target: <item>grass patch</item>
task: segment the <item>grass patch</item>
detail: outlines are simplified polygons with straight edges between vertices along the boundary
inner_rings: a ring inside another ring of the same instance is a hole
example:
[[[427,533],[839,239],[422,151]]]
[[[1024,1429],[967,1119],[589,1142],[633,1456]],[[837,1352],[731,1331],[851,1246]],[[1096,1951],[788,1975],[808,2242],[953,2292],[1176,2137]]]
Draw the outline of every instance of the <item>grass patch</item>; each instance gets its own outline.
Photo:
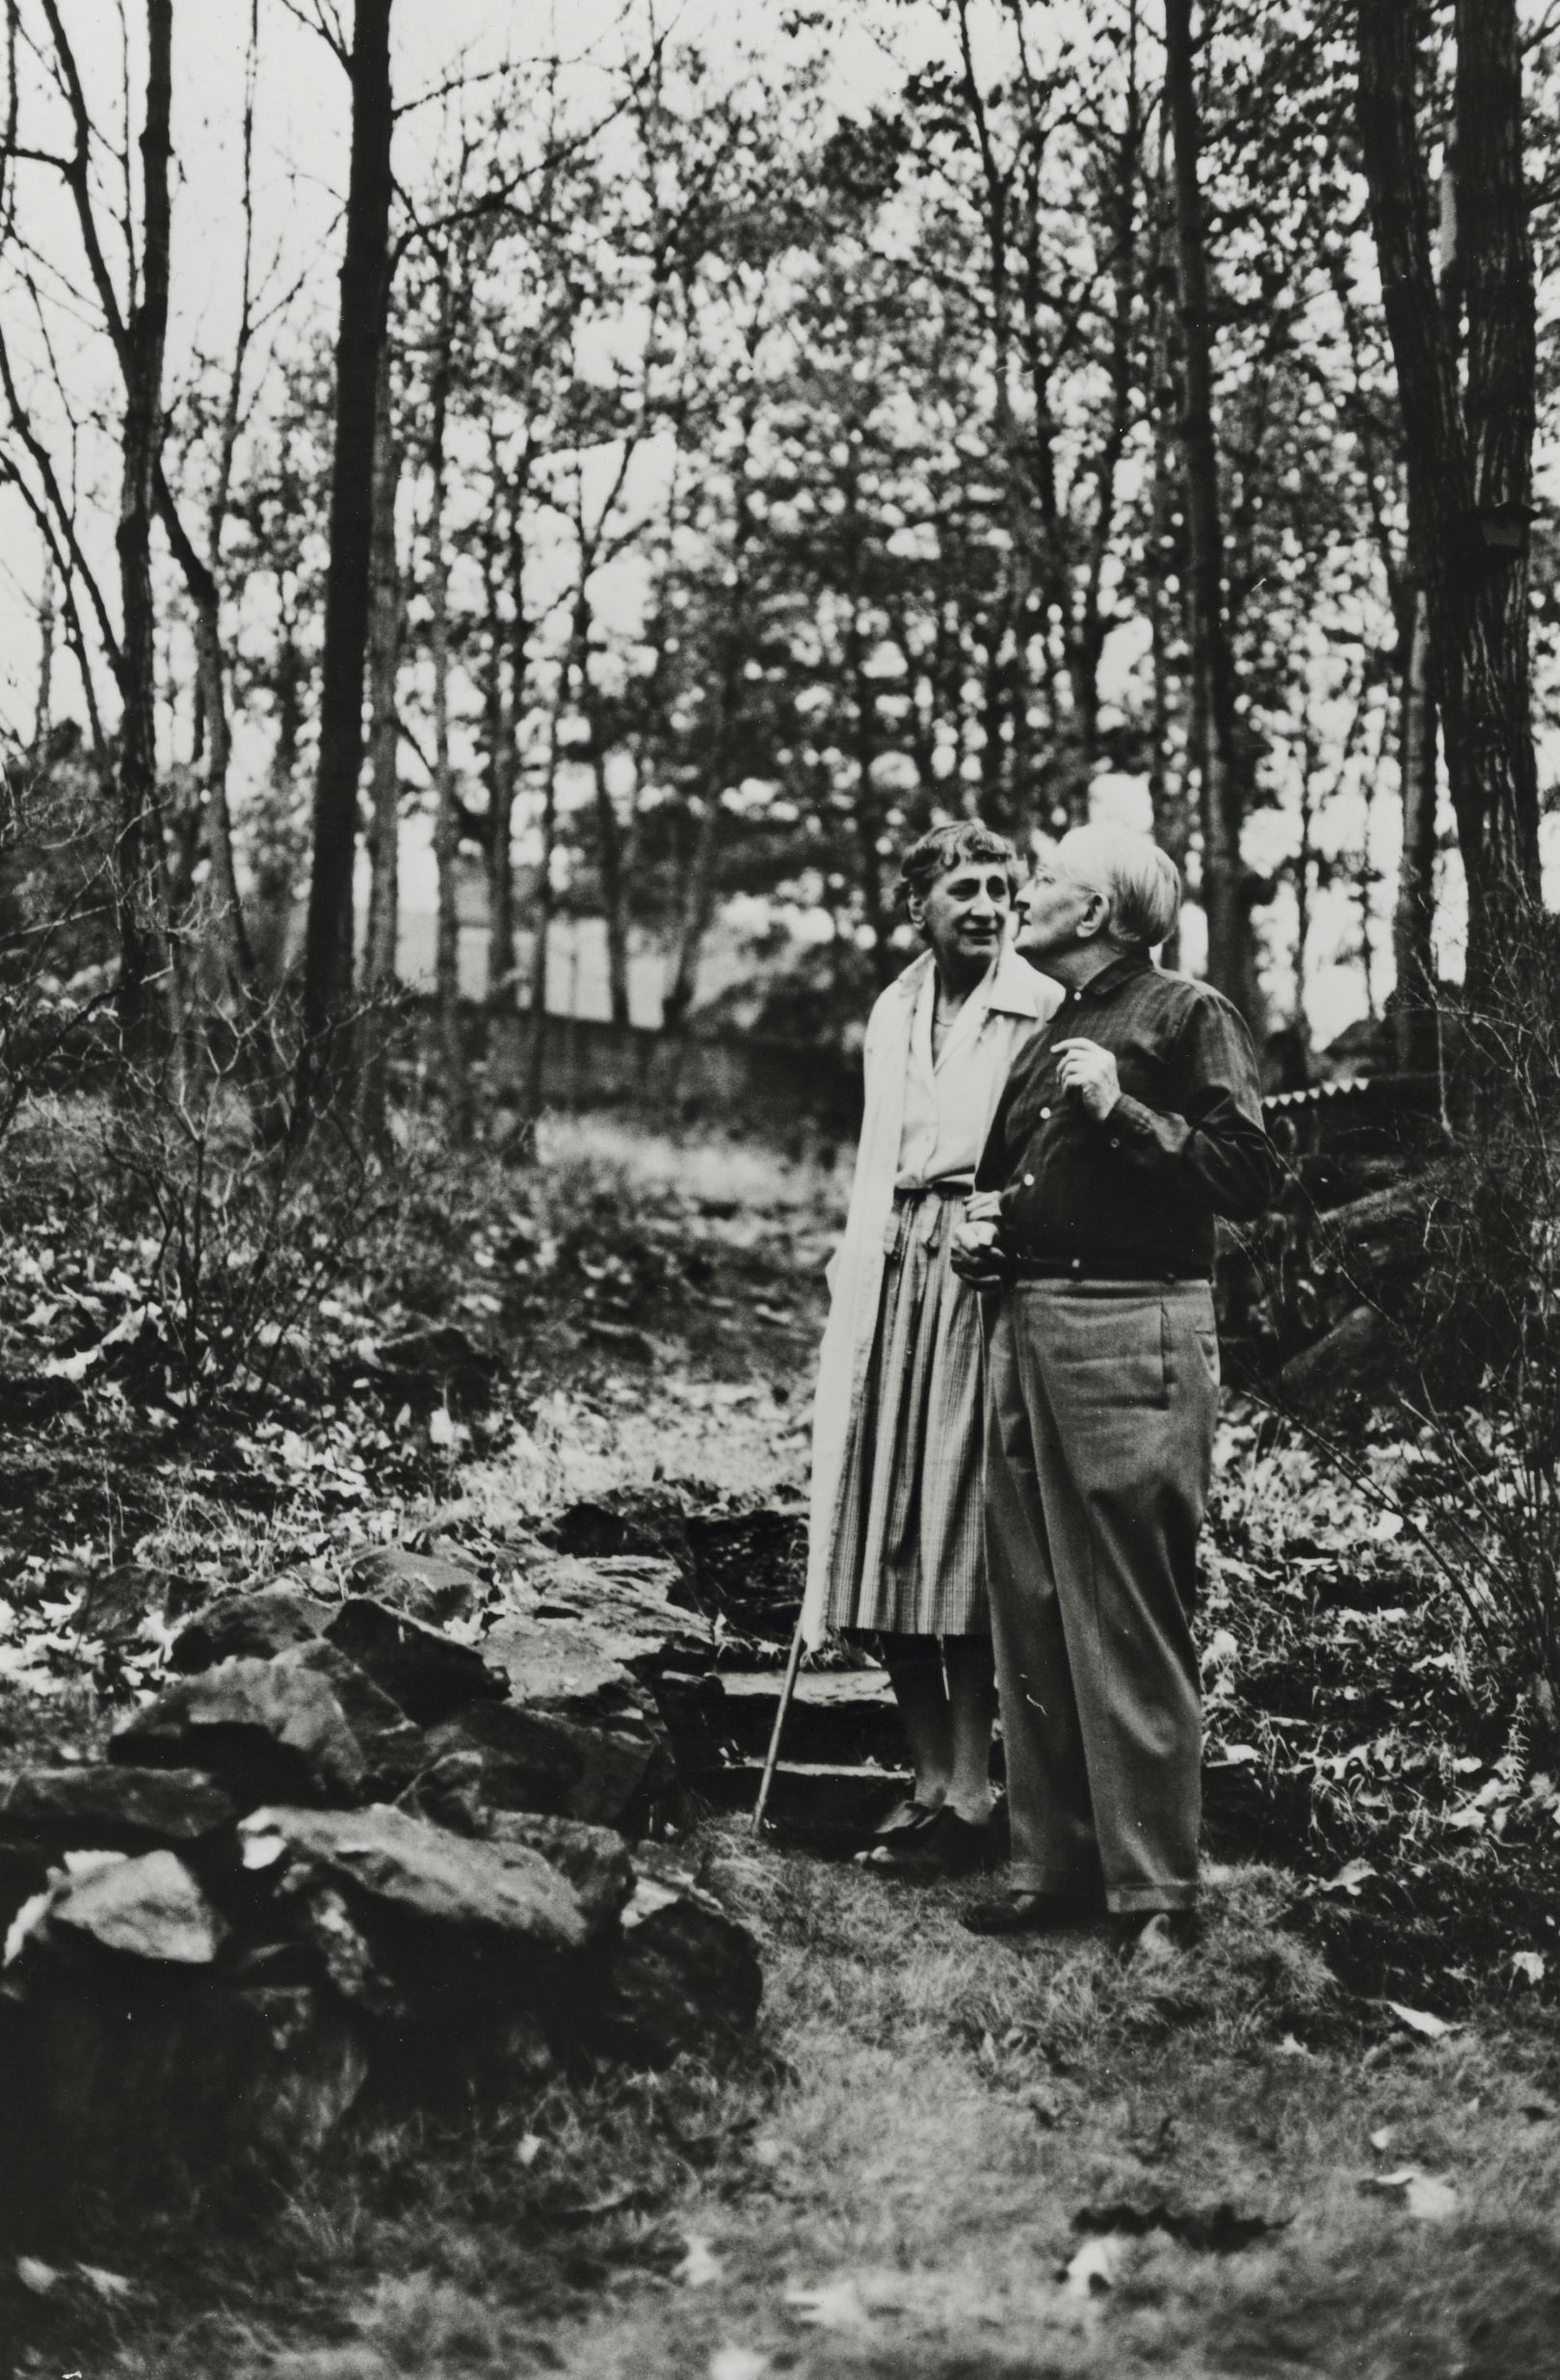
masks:
[[[119,2379],[463,2380],[551,2369],[625,2380],[655,2373],[958,2376],[1170,2372],[1212,2380],[1292,2368],[1369,2380],[1544,2380],[1560,2318],[1560,2034],[1542,2010],[1420,2042],[1379,2007],[1354,2005],[1288,1922],[1294,1884],[1268,1869],[1216,1871],[1205,1944],[1167,1974],[1135,1973],[1093,1934],[1004,1945],[965,1935],[952,1888],[925,1893],[777,1853],[717,1827],[700,1844],[707,1872],[762,1935],[771,1991],[758,2049],[723,2065],[682,2060],[666,2076],[552,2082],[523,2102],[375,2123],[288,2203],[256,2209],[248,2236],[216,2250],[172,2235],[142,2240],[138,2298],[71,2330],[55,2315],[29,2372],[82,2368]],[[1227,2254],[1154,2225],[1138,2235],[1080,2228],[1122,2208],[1183,2220],[1223,2208],[1252,2235]],[[1433,2222],[1371,2182],[1408,2167],[1450,2186]],[[1087,2237],[1105,2240],[1111,2286],[1083,2294],[1064,2275]]]

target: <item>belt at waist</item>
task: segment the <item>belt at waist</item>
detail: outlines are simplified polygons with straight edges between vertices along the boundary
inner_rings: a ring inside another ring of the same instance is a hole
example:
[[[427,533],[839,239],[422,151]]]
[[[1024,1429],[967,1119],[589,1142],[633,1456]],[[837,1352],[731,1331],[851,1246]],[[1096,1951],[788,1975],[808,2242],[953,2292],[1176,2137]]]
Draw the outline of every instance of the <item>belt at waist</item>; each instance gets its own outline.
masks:
[[[1206,1272],[1159,1269],[1141,1261],[1113,1265],[1103,1260],[1075,1258],[1069,1260],[1018,1256],[1004,1267],[1006,1277],[1018,1283],[1052,1281],[1086,1283],[1092,1281],[1162,1281],[1168,1283],[1207,1283],[1210,1277]]]
[[[972,1193],[973,1179],[966,1177],[945,1177],[927,1183],[895,1187],[893,1196],[896,1203],[912,1203],[929,1197],[965,1200]]]

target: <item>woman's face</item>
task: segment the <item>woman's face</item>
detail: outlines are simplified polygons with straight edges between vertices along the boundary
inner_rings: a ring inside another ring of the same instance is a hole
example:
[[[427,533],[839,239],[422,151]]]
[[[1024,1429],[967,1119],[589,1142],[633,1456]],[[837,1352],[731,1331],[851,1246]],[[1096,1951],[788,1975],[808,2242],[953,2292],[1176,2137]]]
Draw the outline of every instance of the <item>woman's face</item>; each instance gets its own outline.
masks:
[[[986,965],[995,955],[1007,932],[1015,902],[1007,868],[1001,861],[984,859],[961,861],[942,874],[919,902],[912,902],[911,914],[942,965],[967,970],[976,961]]]

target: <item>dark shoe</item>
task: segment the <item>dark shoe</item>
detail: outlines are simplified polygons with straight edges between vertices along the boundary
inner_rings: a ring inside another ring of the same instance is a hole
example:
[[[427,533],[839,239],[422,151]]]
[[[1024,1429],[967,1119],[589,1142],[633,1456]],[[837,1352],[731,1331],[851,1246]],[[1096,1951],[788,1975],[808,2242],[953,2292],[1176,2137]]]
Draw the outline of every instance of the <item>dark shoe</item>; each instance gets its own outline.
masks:
[[[938,1815],[942,1806],[941,1802],[926,1803],[908,1796],[895,1803],[874,1829],[872,1838],[873,1843],[885,1842],[902,1835],[922,1830]]]
[[[1096,1921],[1100,1914],[1097,1905],[1072,1895],[1011,1888],[1004,1892],[972,1903],[963,1912],[961,1921],[967,1930],[980,1935],[1002,1936],[1076,1929]]]
[[[924,1882],[969,1875],[986,1864],[990,1845],[990,1826],[970,1823],[945,1806],[936,1812],[930,1823],[872,1852],[868,1863],[876,1872],[890,1874],[906,1881]]]
[[[1167,1966],[1197,1944],[1202,1935],[1201,1919],[1195,1908],[1119,1914],[1114,1921],[1118,1942],[1118,1953],[1123,1962],[1150,1968]]]
[[[921,1838],[940,1814],[940,1805],[927,1806],[907,1798],[894,1806],[865,1844],[852,1855],[856,1864],[879,1866],[897,1855],[907,1844]]]

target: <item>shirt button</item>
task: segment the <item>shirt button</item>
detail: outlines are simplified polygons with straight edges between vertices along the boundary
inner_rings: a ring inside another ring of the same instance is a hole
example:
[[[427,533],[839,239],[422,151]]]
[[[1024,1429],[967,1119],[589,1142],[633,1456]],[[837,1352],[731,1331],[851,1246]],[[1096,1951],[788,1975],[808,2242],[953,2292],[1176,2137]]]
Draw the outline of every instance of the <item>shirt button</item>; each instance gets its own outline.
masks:
[[[1036,1178],[1032,1173],[1026,1173],[1022,1178],[1024,1186],[1033,1186]]]
[[[1051,1110],[1049,1106],[1043,1106],[1040,1111],[1041,1120],[1048,1120],[1051,1114]]]

